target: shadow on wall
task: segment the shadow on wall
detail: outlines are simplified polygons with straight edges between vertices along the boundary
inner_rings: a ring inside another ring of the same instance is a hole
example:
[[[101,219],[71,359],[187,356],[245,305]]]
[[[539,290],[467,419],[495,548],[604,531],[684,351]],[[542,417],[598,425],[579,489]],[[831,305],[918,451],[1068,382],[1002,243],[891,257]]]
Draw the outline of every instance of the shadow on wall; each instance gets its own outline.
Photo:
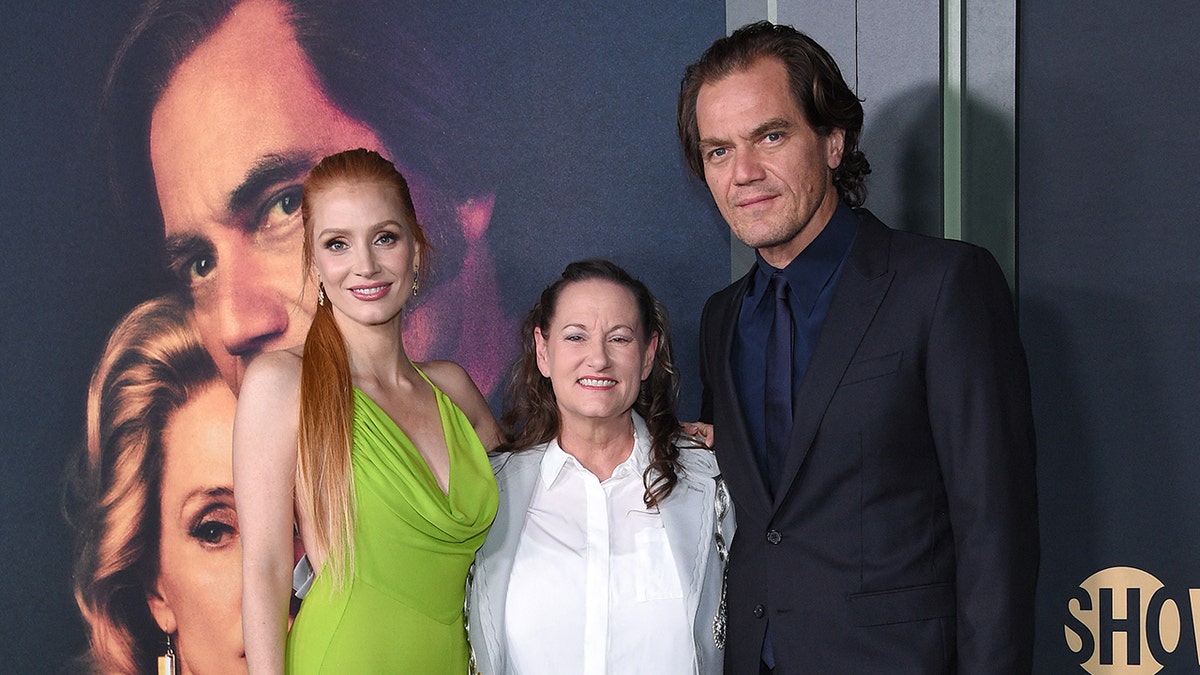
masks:
[[[1094,516],[1101,497],[1091,460],[1098,450],[1088,419],[1094,414],[1089,411],[1082,382],[1085,357],[1073,342],[1067,320],[1057,305],[1063,297],[1044,298],[1027,296],[1022,297],[1020,324],[1029,362],[1038,448],[1038,471],[1041,556],[1035,626],[1035,659],[1043,668],[1052,661],[1060,663],[1061,673],[1071,666],[1061,630],[1067,617],[1066,599],[1083,578],[1076,573],[1096,558],[1098,546]],[[1104,304],[1099,296],[1071,300],[1096,306]]]
[[[941,101],[939,87],[935,83],[912,88],[871,108],[868,114],[861,141],[872,167],[868,182],[868,207],[885,222],[898,229],[938,237],[942,236],[941,133]]]
[[[869,182],[869,205],[880,218],[899,229],[939,237],[943,235],[942,94],[938,83],[928,83],[907,90],[884,101],[868,113],[862,144],[873,167]],[[973,98],[965,101],[963,140],[964,149],[963,204],[963,239],[988,248],[1000,263],[1012,284],[1014,280],[1015,176],[1014,135],[1011,120],[1003,111],[981,100]]]

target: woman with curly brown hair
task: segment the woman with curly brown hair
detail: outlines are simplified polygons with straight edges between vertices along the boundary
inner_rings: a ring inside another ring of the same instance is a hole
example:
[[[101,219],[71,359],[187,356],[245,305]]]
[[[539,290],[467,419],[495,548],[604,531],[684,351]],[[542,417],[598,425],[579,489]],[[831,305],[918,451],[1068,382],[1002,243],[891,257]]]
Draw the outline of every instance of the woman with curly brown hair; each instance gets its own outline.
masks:
[[[487,540],[477,556],[469,617],[473,645],[481,672],[499,674],[647,672],[716,674],[722,671],[723,626],[722,595],[724,540],[733,536],[733,520],[711,451],[681,436],[674,409],[678,378],[671,356],[666,310],[639,281],[610,261],[586,260],[570,264],[544,292],[522,324],[523,357],[516,365],[501,426],[507,440],[492,461],[501,493],[500,509]]]

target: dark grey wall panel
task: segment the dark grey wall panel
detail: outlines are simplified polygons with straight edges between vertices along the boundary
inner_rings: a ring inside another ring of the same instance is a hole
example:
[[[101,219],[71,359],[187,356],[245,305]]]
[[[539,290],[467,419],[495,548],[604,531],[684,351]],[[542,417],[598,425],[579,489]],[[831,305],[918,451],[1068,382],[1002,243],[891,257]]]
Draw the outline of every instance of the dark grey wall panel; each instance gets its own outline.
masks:
[[[1200,196],[1200,97],[1200,48],[1193,33],[1200,24],[1200,2],[1024,1],[1020,25],[1019,246],[1022,333],[1030,359],[1038,433],[1043,552],[1037,632],[1039,672],[1085,672],[1074,665],[1097,657],[1098,644],[1112,644],[1113,635],[1092,635],[1079,616],[1094,620],[1094,612],[1069,611],[1072,596],[1095,597],[1078,588],[1091,574],[1102,573],[1101,587],[1122,599],[1135,590],[1144,605],[1127,614],[1149,652],[1135,655],[1146,673],[1158,661],[1168,674],[1199,671],[1190,589],[1200,587],[1200,508],[1195,495],[1200,476],[1200,277],[1196,272],[1200,241],[1193,209]],[[1153,653],[1165,640],[1157,606],[1182,625],[1175,653]],[[1064,623],[1086,636],[1071,646],[1064,638]],[[1125,650],[1116,649],[1115,665],[1135,665]],[[1139,568],[1145,575],[1119,577],[1116,567]]]

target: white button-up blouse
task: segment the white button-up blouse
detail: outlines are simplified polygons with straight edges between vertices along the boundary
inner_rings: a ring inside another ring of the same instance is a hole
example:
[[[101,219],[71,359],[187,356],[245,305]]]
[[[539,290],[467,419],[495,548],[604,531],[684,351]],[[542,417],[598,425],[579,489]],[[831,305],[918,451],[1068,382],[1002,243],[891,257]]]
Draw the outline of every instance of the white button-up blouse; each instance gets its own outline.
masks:
[[[515,556],[505,607],[505,639],[514,672],[524,675],[575,673],[594,675],[625,673],[687,674],[696,672],[695,646],[678,569],[658,508],[648,510],[643,503],[644,487],[642,476],[649,462],[649,438],[636,437],[631,455],[603,483],[553,441],[545,452]]]

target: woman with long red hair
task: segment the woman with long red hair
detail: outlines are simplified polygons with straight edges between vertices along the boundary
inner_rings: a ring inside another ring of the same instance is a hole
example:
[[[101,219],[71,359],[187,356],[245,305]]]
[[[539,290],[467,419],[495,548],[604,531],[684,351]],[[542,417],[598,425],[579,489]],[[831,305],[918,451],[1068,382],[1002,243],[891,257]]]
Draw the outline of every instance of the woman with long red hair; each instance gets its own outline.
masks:
[[[481,394],[461,366],[448,361],[410,362],[401,336],[405,305],[418,295],[429,251],[404,178],[386,158],[362,148],[326,157],[313,168],[303,186],[304,271],[318,277],[318,306],[303,349],[277,351],[257,357],[244,376],[234,431],[234,479],[243,537],[243,615],[247,662],[251,673],[373,672],[463,673],[469,665],[463,613],[466,574],[496,512],[498,494],[485,451],[496,445],[496,424]],[[287,614],[292,568],[291,532],[296,521],[316,577],[289,634]]]

